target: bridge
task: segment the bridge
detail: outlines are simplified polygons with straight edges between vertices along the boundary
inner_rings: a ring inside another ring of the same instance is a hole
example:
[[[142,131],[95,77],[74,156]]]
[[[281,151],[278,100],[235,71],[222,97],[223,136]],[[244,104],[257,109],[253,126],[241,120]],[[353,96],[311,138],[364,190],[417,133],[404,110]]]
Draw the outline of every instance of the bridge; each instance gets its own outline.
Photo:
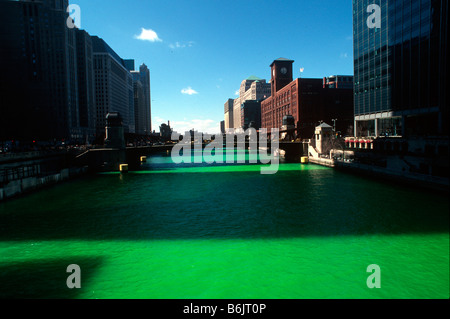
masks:
[[[128,164],[130,170],[134,170],[139,169],[141,162],[141,157],[146,156],[150,156],[154,154],[171,152],[173,147],[177,144],[168,144],[164,145],[157,145],[137,147],[128,147],[125,149],[102,148],[104,149],[91,149],[77,156],[75,162],[79,166],[88,166],[91,172],[108,171],[119,171],[119,164]],[[308,154],[308,144],[300,141],[295,142],[279,141],[279,149],[284,151],[284,157],[289,160],[295,161]],[[202,146],[202,150],[211,143],[203,141]],[[273,151],[270,143],[267,143],[268,151]],[[251,145],[247,140],[244,148],[247,149]],[[187,147],[198,147],[198,144],[188,144]],[[236,141],[233,146],[236,148],[240,146]],[[224,148],[227,144],[223,144]]]

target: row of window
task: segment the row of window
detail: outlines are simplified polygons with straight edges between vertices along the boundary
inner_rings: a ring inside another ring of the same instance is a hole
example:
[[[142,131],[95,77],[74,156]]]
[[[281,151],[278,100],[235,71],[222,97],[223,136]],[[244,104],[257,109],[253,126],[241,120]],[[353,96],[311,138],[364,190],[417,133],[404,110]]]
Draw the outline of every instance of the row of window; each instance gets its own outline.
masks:
[[[392,1],[383,3],[382,14],[388,17],[386,23],[382,23],[382,29],[377,33],[367,28],[366,23],[367,16],[361,11],[367,3],[355,0],[354,5],[358,13],[354,12],[355,48],[355,113],[360,114],[382,111],[432,107],[438,104],[440,83],[439,74],[445,62],[441,58],[439,43],[440,11],[441,1],[420,0],[410,1]],[[378,53],[382,53],[382,58],[378,59]],[[433,34],[437,34],[436,40],[433,40]]]

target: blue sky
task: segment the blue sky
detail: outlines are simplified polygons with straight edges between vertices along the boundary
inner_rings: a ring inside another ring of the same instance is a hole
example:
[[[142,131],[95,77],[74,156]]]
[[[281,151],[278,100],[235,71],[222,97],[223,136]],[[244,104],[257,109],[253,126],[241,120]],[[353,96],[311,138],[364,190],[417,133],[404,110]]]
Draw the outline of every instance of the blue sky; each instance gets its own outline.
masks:
[[[182,133],[191,128],[213,134],[219,132],[219,124],[224,118],[224,104],[228,98],[234,98],[242,80],[253,75],[270,81],[270,65],[273,60],[282,57],[294,60],[294,77],[300,77],[299,68],[304,67],[303,77],[321,78],[333,74],[353,75],[352,9],[351,0],[285,0],[281,1],[269,0],[126,0],[70,0],[70,4],[78,4],[81,11],[81,28],[102,38],[124,59],[135,59],[137,67],[144,62],[151,70],[152,124],[154,130],[159,131],[159,125],[170,120],[174,130]]]

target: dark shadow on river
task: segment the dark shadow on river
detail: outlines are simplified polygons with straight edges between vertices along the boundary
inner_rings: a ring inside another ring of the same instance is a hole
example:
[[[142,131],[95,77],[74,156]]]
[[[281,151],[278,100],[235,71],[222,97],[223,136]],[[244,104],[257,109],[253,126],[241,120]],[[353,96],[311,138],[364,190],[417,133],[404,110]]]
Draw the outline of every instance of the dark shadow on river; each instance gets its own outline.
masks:
[[[98,257],[84,257],[76,256],[71,258],[49,259],[41,259],[29,261],[8,263],[0,265],[0,299],[70,299],[77,298],[81,292],[85,292],[95,274],[103,262],[103,258]],[[81,288],[68,289],[66,280],[72,274],[67,272],[67,267],[72,264],[77,264],[81,270]]]

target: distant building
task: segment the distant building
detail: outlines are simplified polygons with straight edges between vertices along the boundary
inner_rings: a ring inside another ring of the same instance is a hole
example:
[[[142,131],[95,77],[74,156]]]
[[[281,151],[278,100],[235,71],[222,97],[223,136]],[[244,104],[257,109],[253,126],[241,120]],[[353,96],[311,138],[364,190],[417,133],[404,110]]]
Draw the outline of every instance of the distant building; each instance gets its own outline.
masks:
[[[225,129],[226,131],[234,128],[234,118],[233,113],[234,103],[234,99],[228,99],[224,106],[225,120]]]
[[[253,128],[258,129],[261,127],[261,101],[251,100],[246,100],[241,106],[241,127],[245,130],[249,129],[251,122],[253,127]]]
[[[152,130],[151,109],[151,84],[150,71],[146,65],[142,64],[139,69],[140,74],[140,78],[143,85],[145,106],[145,119],[146,117],[144,128],[144,132],[151,132]]]
[[[370,15],[367,11],[368,2],[364,0],[354,0],[353,7],[355,98],[354,102],[355,116],[355,136],[359,137],[376,136],[400,136],[449,135],[448,71],[448,8],[449,4],[447,0],[401,1],[377,1],[380,7],[380,27],[369,27],[367,23]]]
[[[233,127],[230,126],[230,128],[239,129],[243,128],[242,123],[242,116],[241,111],[242,105],[245,101],[250,100],[257,100],[261,101],[270,96],[271,92],[271,85],[264,80],[254,76],[250,76],[250,77],[242,81],[239,92],[239,98],[234,99],[233,106]]]
[[[149,132],[145,130],[145,119],[146,121],[145,112],[145,102],[144,91],[142,83],[139,77],[139,72],[133,71],[131,73],[133,77],[134,104],[134,113],[135,129],[135,133],[141,135],[148,135]]]
[[[103,132],[106,124],[106,114],[113,112],[119,112],[122,116],[125,133],[135,133],[134,98],[133,79],[131,74],[125,66],[124,60],[118,56],[116,52],[102,39],[96,36],[92,36],[94,63],[94,68],[96,95],[96,106],[97,112],[96,116],[97,122],[96,126],[97,132]]]
[[[281,58],[276,60],[270,65],[272,76],[270,84],[272,88],[272,95],[268,98],[261,102],[261,113],[262,127],[267,129],[276,128],[280,129],[283,125],[283,117],[290,115],[294,117],[300,138],[307,139],[313,138],[316,126],[321,122],[325,122],[332,123],[332,119],[337,119],[336,124],[336,131],[340,131],[343,134],[352,134],[353,126],[353,90],[349,88],[330,88],[324,85],[323,79],[318,79],[298,78],[293,81],[292,65],[294,61],[285,58]]]
[[[135,103],[134,108],[135,116],[136,134],[145,135],[149,135],[151,132],[151,104],[150,81],[150,72],[146,65],[144,64],[141,65],[139,71],[134,71],[134,60],[133,63],[127,62],[133,77],[134,97],[134,101]]]
[[[220,130],[223,135],[225,132],[225,121],[221,121],[220,124]]]
[[[170,126],[170,120],[167,124],[163,123],[161,124],[160,129],[160,137],[164,140],[171,140],[172,135],[172,131],[173,131]]]
[[[135,60],[133,59],[124,59],[123,62],[126,69],[130,71],[130,72],[135,70]]]
[[[353,80],[353,76],[333,75],[328,77],[324,77],[323,82],[324,89],[325,88],[338,88],[353,89],[354,84]]]

